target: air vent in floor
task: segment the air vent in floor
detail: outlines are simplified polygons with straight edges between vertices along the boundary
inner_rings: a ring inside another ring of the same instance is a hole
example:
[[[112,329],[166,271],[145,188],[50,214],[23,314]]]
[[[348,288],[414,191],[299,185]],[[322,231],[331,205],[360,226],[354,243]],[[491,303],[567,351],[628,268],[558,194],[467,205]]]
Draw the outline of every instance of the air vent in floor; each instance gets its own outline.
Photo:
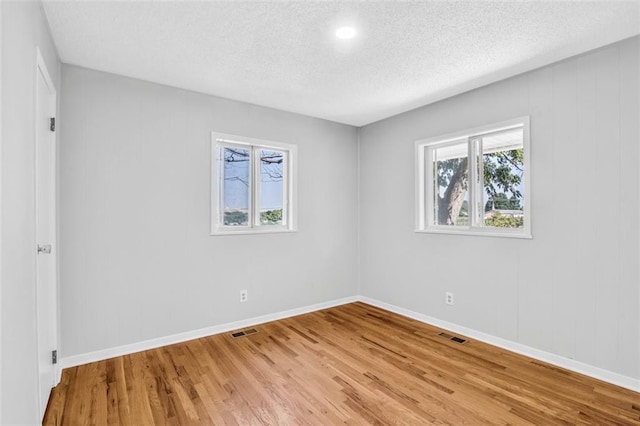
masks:
[[[453,336],[447,333],[443,332],[438,334],[440,335],[439,336],[447,339],[456,343],[463,344],[467,342],[467,340],[456,336]]]
[[[236,338],[245,336],[257,333],[258,331],[257,329],[253,328],[249,329],[248,329],[231,333],[232,338]]]

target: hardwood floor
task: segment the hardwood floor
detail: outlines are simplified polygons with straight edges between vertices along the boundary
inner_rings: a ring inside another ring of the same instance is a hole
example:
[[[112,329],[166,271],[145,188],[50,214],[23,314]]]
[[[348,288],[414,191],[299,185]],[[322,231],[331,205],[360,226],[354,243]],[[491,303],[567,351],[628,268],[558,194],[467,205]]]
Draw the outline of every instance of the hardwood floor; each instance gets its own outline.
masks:
[[[63,370],[62,383],[54,389],[44,421],[45,425],[127,425],[256,424],[283,425],[384,424],[407,425],[432,424],[470,424],[553,425],[557,424],[640,425],[640,394],[580,375],[473,340],[459,344],[439,335],[443,330],[361,303],[355,303],[256,326],[257,333],[234,339],[227,333]]]

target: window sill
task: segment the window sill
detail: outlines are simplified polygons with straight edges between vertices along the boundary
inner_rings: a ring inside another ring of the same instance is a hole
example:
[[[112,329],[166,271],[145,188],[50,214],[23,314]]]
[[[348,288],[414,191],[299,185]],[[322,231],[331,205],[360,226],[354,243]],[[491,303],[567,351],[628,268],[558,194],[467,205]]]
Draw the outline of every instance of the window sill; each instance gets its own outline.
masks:
[[[298,231],[296,229],[282,228],[276,229],[247,229],[231,230],[225,229],[212,231],[210,234],[212,236],[218,236],[241,235],[264,234],[289,233],[294,233]]]
[[[415,232],[417,233],[440,234],[455,235],[476,236],[523,239],[533,239],[531,233],[523,232],[525,233],[509,232],[498,232],[491,230],[471,230],[467,229],[459,230],[436,228],[430,228],[428,229],[416,229]]]

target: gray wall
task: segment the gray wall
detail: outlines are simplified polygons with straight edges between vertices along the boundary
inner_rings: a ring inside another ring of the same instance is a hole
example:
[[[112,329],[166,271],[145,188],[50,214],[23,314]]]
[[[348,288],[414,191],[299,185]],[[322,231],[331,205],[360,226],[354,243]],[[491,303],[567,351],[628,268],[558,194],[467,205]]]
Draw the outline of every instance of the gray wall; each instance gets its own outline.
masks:
[[[356,245],[357,213],[357,131],[353,127],[66,65],[62,69],[62,81],[60,166],[61,170],[61,308],[62,357],[77,355],[355,295],[357,291]],[[221,132],[298,144],[298,233],[210,237],[210,131]],[[239,303],[239,291],[248,288],[249,302]]]
[[[39,424],[36,345],[35,250],[35,226],[34,167],[36,51],[38,45],[54,83],[58,87],[58,59],[55,47],[52,43],[40,4],[35,2],[2,2],[1,26],[2,54],[2,111],[1,200],[0,205],[2,250],[0,280],[2,297],[0,309],[1,313],[0,328],[2,359],[0,375],[1,400],[0,424]]]
[[[634,378],[640,378],[638,242],[639,74],[638,64],[639,38],[635,38],[366,126],[361,129],[360,188],[360,254],[361,294],[372,298]],[[524,115],[531,116],[532,186],[532,240],[414,233],[414,141]],[[455,305],[448,306],[444,303],[445,290],[455,293]]]

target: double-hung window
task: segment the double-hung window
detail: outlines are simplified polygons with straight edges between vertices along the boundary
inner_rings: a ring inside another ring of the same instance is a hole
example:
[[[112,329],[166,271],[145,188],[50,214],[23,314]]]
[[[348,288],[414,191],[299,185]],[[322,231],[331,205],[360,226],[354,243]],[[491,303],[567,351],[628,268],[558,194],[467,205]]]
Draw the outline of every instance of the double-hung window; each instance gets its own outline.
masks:
[[[417,203],[416,232],[471,234],[531,238],[531,220],[529,150],[529,117],[522,117],[516,119],[416,142],[416,169],[417,173],[416,196]]]
[[[211,235],[247,233],[284,232],[295,230],[295,179],[296,145],[287,144],[213,132],[212,137],[212,220]]]

